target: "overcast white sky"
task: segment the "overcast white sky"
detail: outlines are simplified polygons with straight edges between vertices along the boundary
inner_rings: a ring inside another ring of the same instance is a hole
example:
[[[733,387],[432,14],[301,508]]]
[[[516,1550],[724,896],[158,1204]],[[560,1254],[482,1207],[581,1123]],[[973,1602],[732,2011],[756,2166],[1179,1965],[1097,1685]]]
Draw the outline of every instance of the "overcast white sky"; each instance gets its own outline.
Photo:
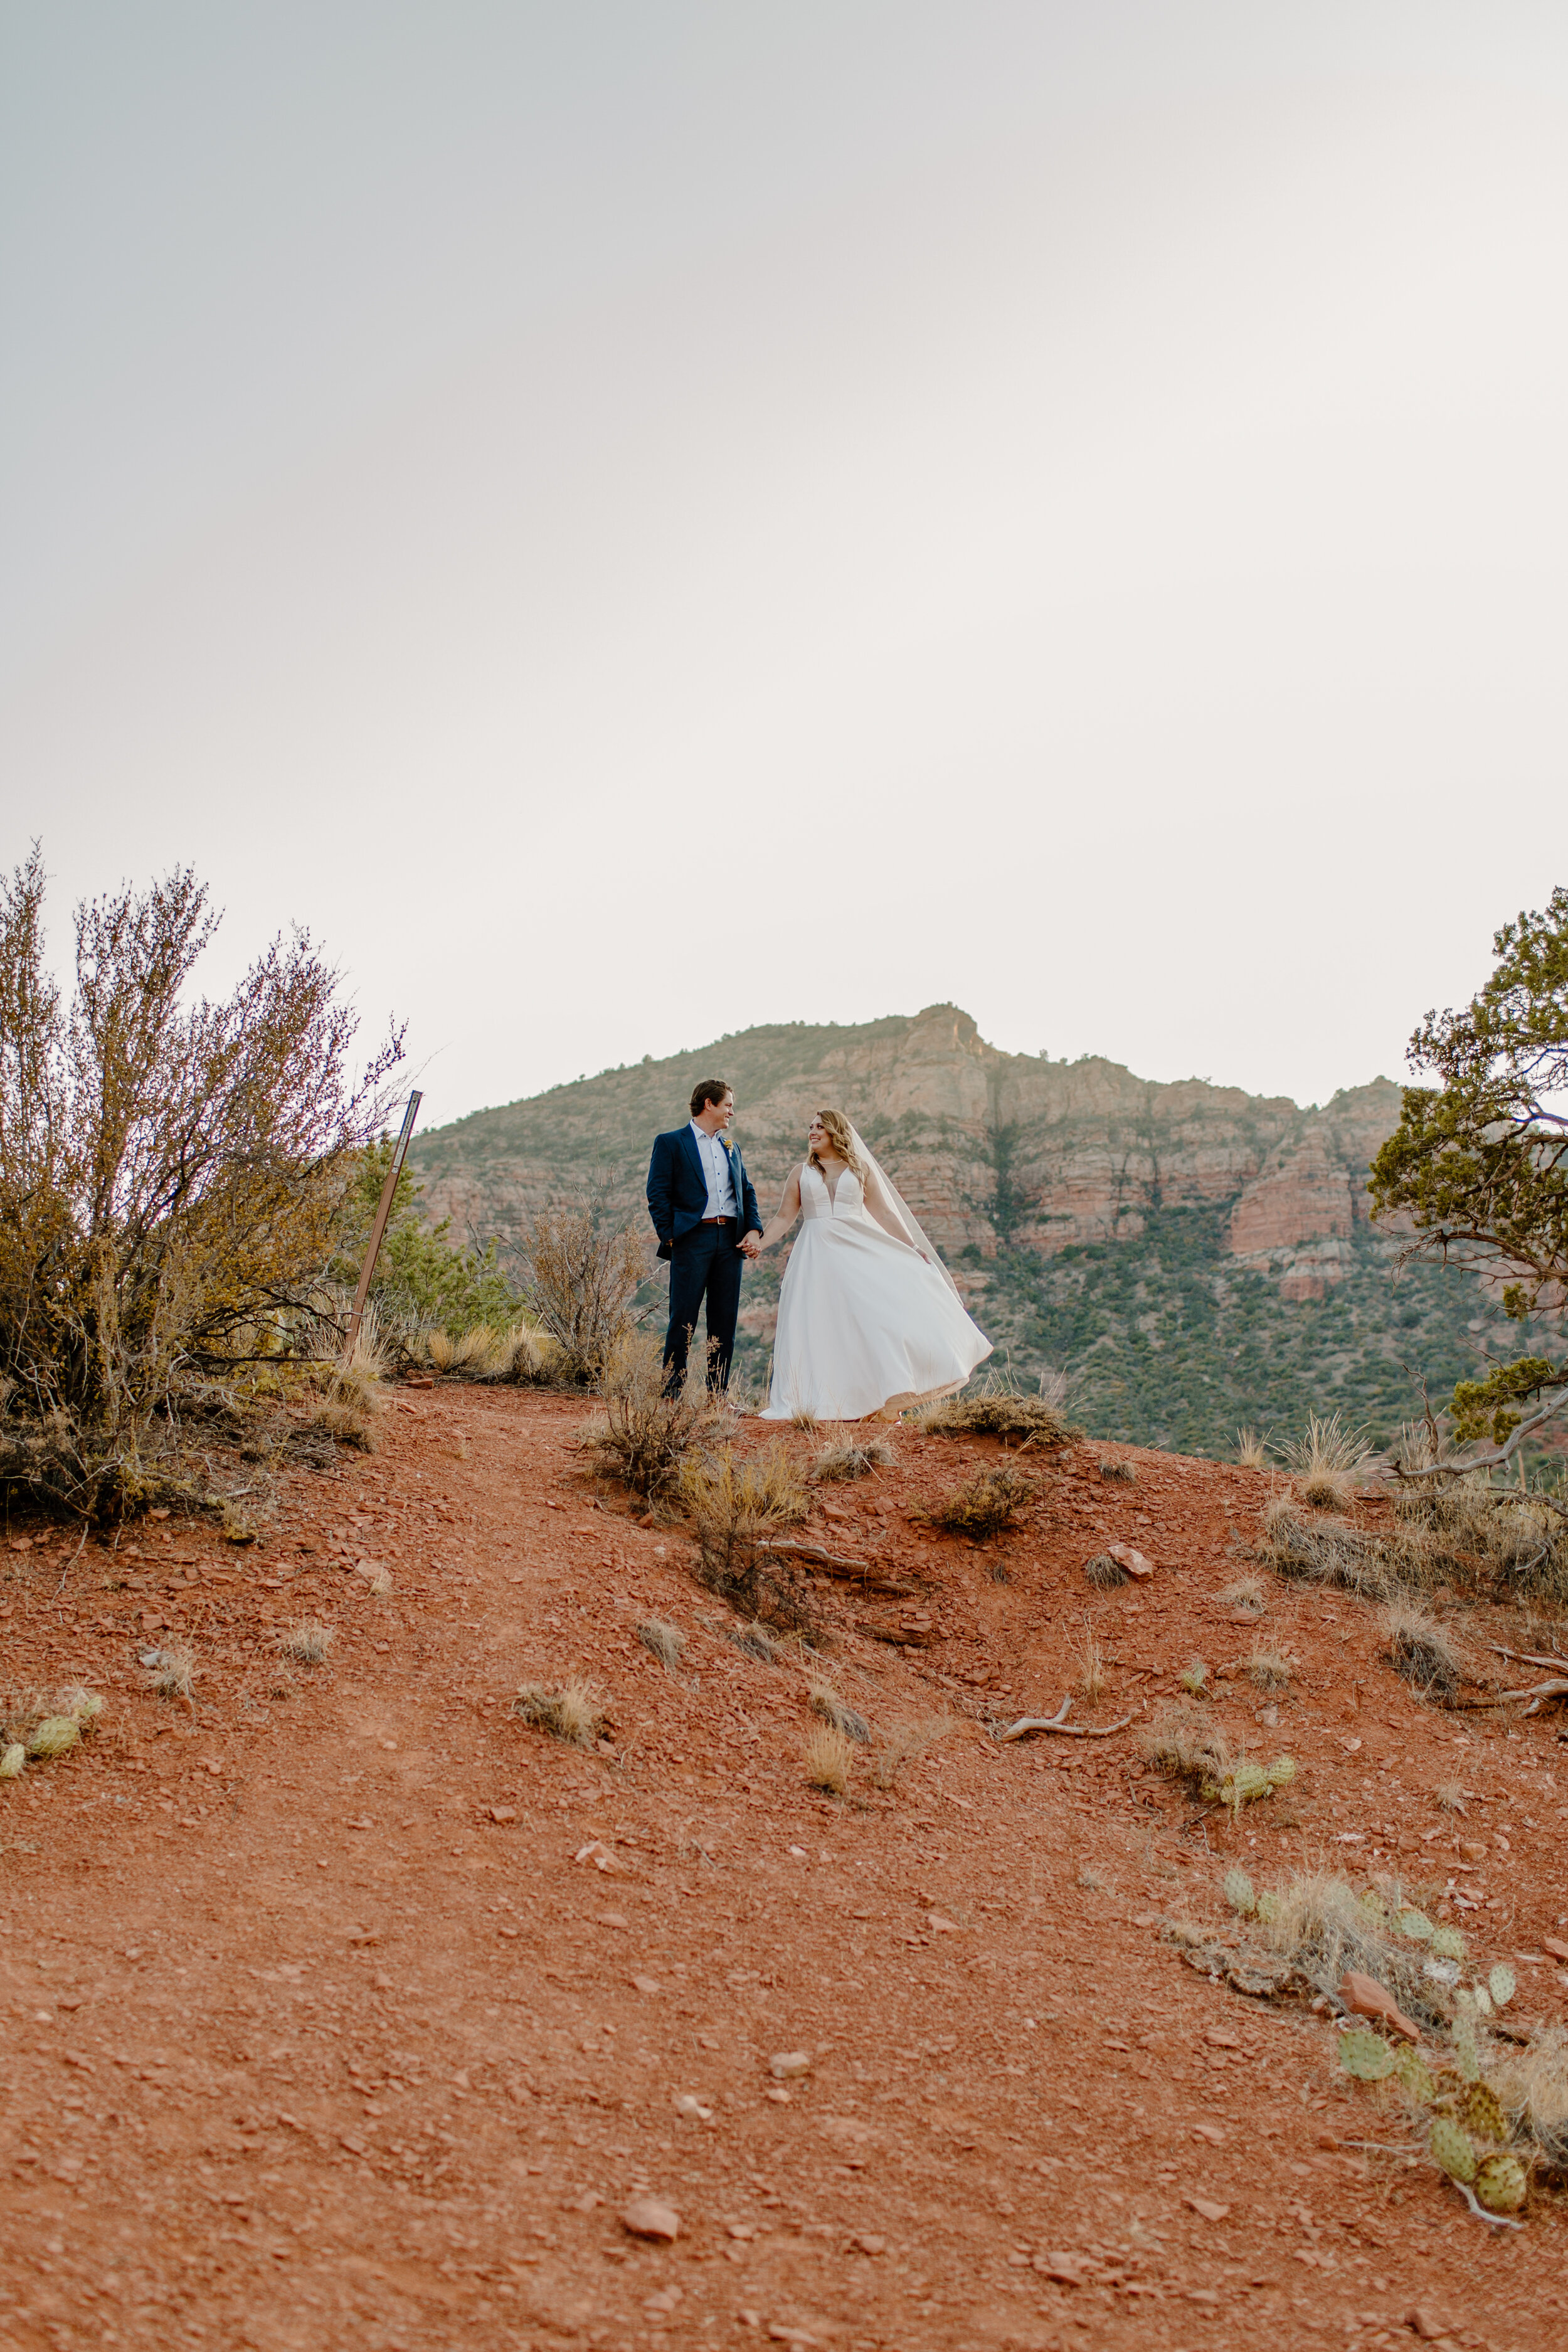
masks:
[[[72,898],[188,860],[227,911],[211,978],[223,983],[279,925],[308,924],[341,961],[371,1029],[404,1013],[430,1122],[764,1020],[855,1021],[951,998],[1009,1049],[1107,1053],[1151,1077],[1202,1075],[1310,1101],[1399,1066],[1414,1019],[1479,983],[1496,923],[1563,880],[1568,622],[1568,19],[1558,0],[423,0],[0,2],[0,864],[43,835],[61,948]]]

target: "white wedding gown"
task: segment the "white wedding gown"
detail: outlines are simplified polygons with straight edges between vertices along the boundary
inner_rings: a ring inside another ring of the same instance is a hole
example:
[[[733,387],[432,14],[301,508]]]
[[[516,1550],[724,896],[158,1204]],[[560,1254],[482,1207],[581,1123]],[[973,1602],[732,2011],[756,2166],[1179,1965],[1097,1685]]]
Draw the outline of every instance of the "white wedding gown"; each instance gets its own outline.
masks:
[[[832,1192],[822,1173],[808,1161],[799,1171],[803,1222],[781,1284],[770,1399],[762,1419],[787,1420],[803,1412],[825,1421],[853,1420],[960,1388],[993,1348],[966,1312],[942,1269],[884,1229],[867,1210],[860,1179],[845,1167]]]

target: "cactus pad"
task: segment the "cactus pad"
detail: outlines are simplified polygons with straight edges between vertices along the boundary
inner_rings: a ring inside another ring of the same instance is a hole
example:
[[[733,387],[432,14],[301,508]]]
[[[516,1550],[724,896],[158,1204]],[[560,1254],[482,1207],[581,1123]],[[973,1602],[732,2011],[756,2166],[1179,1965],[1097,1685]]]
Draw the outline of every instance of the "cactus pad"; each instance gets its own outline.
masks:
[[[1434,1923],[1415,1906],[1407,1906],[1400,1911],[1394,1923],[1401,1934],[1410,1940],[1429,1943],[1435,1932]]]
[[[1463,2129],[1448,2118],[1439,2117],[1433,2123],[1429,2139],[1429,2151],[1435,2162],[1452,2178],[1468,2184],[1476,2176],[1478,2161],[1474,2147]]]
[[[1490,1969],[1487,1982],[1491,2000],[1495,2007],[1501,2009],[1513,1998],[1517,1989],[1517,1980],[1514,1971],[1505,1963],[1499,1962]]]
[[[1269,1787],[1275,1789],[1290,1784],[1296,1778],[1298,1769],[1295,1760],[1288,1755],[1282,1755],[1272,1762],[1267,1769],[1267,1776]]]
[[[1393,2070],[1395,2077],[1410,2096],[1422,2105],[1429,2105],[1436,2094],[1436,2080],[1417,2051],[1406,2044],[1396,2053]]]
[[[1387,1909],[1382,1898],[1374,1892],[1369,1890],[1363,1893],[1358,1899],[1360,1906],[1373,1921],[1381,1923],[1387,1919]]]
[[[1270,1891],[1267,1891],[1258,1897],[1255,1916],[1261,1923],[1268,1924],[1278,1918],[1279,1906],[1278,1895]]]
[[[1514,2212],[1523,2204],[1528,2184],[1524,2167],[1516,2157],[1505,2154],[1495,2154],[1486,2158],[1477,2169],[1473,2184],[1474,2192],[1479,2202],[1491,2211]]]
[[[1356,2028],[1341,2035],[1339,2052],[1342,2065],[1354,2079],[1368,2082],[1381,2081],[1395,2071],[1395,2057],[1390,2046],[1377,2034]]]
[[[1447,1927],[1435,1927],[1431,1939],[1430,1948],[1434,1957],[1461,1962],[1465,1959],[1467,1948],[1465,1938],[1457,1929]]]
[[[1484,2080],[1477,2079],[1468,2084],[1457,2109],[1458,2118],[1472,2137],[1500,2143],[1509,2137],[1509,2125],[1504,2112],[1495,2092]]]
[[[102,1712],[104,1702],[100,1696],[77,1685],[60,1695],[59,1704],[60,1713],[73,1716],[84,1730],[91,1727]]]
[[[19,1778],[24,1771],[26,1753],[25,1747],[20,1743],[15,1743],[6,1747],[0,1755],[0,1780]]]
[[[1257,1898],[1251,1880],[1244,1870],[1233,1868],[1226,1872],[1223,1883],[1223,1890],[1226,1899],[1232,1908],[1243,1916],[1251,1915],[1257,1909]]]
[[[1453,2029],[1453,2042],[1460,2077],[1467,2083],[1473,2083],[1479,2079],[1479,2056],[1473,2023],[1468,2018],[1462,2016],[1456,2020]]]
[[[34,1727],[26,1741],[27,1753],[36,1758],[50,1758],[63,1753],[77,1743],[80,1734],[80,1726],[73,1715],[47,1717]]]

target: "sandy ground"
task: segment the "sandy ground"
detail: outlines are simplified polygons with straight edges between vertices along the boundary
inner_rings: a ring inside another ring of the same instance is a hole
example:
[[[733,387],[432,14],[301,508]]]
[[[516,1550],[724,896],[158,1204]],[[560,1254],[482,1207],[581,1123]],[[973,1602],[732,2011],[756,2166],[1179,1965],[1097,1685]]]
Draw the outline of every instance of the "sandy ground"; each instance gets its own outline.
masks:
[[[900,1437],[898,1469],[825,1494],[816,1535],[918,1585],[915,1601],[828,1594],[837,1689],[878,1728],[947,1715],[954,1726],[883,1791],[863,1768],[842,1802],[806,1785],[807,1674],[743,1654],[726,1611],[692,1581],[679,1533],[647,1527],[584,1472],[581,1405],[537,1393],[450,1387],[398,1393],[379,1454],[292,1477],[258,1547],[237,1552],[204,1527],[145,1523],[110,1546],[15,1529],[0,1557],[0,1636],[7,1680],[88,1680],[108,1701],[92,1741],[0,1791],[0,2346],[678,2347],[993,2347],[1456,2344],[1508,2350],[1568,2342],[1568,2199],[1536,2193],[1520,2232],[1478,2223],[1433,2169],[1357,2144],[1399,2141],[1388,2111],[1335,2074],[1330,2029],[1301,2008],[1249,2001],[1184,1967],[1166,1923],[1223,1918],[1218,1880],[1238,1855],[1260,1883],[1325,1855],[1400,1869],[1492,1957],[1514,1956],[1526,2018],[1568,2015],[1568,1979],[1539,1944],[1568,1925],[1568,1752],[1557,1723],[1443,1715],[1420,1705],[1382,1660],[1372,1612],[1272,1580],[1256,1628],[1218,1596],[1243,1573],[1268,1479],[1222,1466],[1086,1444],[1046,1459],[1041,1502],[1023,1533],[982,1553],[909,1521],[907,1506],[997,1456],[995,1445]],[[1194,1652],[1209,1663],[1221,1721],[1302,1766],[1298,1784],[1230,1822],[1142,1769],[1133,1741]],[[1086,1626],[1104,1652],[1106,1690],[1071,1719],[1137,1722],[1105,1742],[994,1742],[980,1719],[1053,1707],[1079,1680]],[[605,1694],[607,1739],[573,1751],[511,1717],[518,1684],[584,1673]],[[194,1706],[152,1696],[137,1652],[179,1635],[197,1649]],[[1156,1563],[1147,1588],[1096,1593],[1082,1562],[1121,1538]],[[1234,1668],[1257,1640],[1294,1658],[1278,1713]],[[326,1664],[287,1665],[278,1632],[312,1615],[336,1633]],[[619,2215],[639,2195],[679,2210],[673,2245],[634,2241]],[[636,1636],[656,1613],[688,1637],[674,1675]],[[1457,1779],[1470,1794],[1458,1820],[1432,1793]]]

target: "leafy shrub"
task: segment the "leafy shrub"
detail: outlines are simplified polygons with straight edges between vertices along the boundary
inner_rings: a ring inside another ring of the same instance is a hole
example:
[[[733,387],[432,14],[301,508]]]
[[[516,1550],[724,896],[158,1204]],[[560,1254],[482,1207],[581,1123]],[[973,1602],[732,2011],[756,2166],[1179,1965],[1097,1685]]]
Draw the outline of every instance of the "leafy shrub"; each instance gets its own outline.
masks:
[[[399,1173],[371,1293],[385,1330],[437,1328],[456,1339],[481,1328],[495,1333],[508,1332],[521,1321],[521,1292],[500,1269],[494,1240],[481,1249],[454,1245],[448,1239],[451,1219],[429,1225],[417,1205],[423,1190],[405,1166]],[[395,1147],[392,1137],[384,1135],[353,1154],[338,1229],[338,1248],[331,1270],[333,1279],[352,1289],[356,1284]]]
[[[979,1541],[1013,1528],[1020,1512],[1037,1492],[1036,1484],[1007,1465],[979,1475],[918,1515],[943,1531]]]
[[[650,1335],[627,1337],[617,1348],[603,1376],[604,1419],[589,1428],[585,1441],[589,1452],[602,1468],[647,1501],[670,1491],[683,1465],[695,1448],[714,1439],[728,1419],[694,1365],[683,1389],[667,1395],[659,1345]]]

